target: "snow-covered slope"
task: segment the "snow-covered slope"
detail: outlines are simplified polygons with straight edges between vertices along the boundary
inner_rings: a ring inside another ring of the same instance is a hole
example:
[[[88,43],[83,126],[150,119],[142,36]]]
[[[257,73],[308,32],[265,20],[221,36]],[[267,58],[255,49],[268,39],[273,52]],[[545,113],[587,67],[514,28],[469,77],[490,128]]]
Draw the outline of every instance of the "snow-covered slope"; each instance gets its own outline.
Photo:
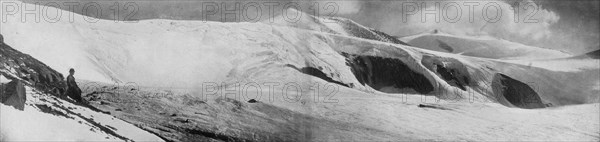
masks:
[[[324,140],[333,129],[342,134],[358,134],[366,140],[395,140],[400,138],[426,140],[426,132],[438,125],[454,125],[441,119],[448,117],[458,119],[464,116],[489,115],[484,111],[501,111],[502,117],[474,116],[477,121],[485,124],[472,131],[458,131],[455,136],[440,134],[433,140],[498,140],[497,136],[507,136],[516,133],[511,130],[495,130],[509,123],[511,129],[523,125],[539,131],[542,135],[519,135],[515,140],[530,140],[538,138],[561,138],[558,131],[549,128],[577,128],[573,125],[549,122],[531,123],[538,119],[551,118],[555,120],[576,118],[562,111],[584,109],[574,114],[593,113],[597,112],[594,108],[600,101],[600,67],[593,64],[599,61],[591,59],[567,61],[559,60],[503,60],[508,59],[537,59],[541,56],[559,58],[564,54],[539,48],[519,46],[503,41],[486,41],[433,34],[431,39],[443,40],[452,49],[451,53],[441,52],[439,44],[413,47],[391,42],[384,36],[348,20],[328,18],[336,22],[327,24],[316,22],[323,19],[307,18],[292,24],[248,23],[224,23],[199,21],[145,20],[134,23],[124,23],[102,20],[92,23],[84,21],[49,23],[21,23],[18,16],[8,15],[0,30],[5,42],[14,48],[42,61],[54,69],[65,72],[75,67],[77,79],[95,82],[122,84],[133,83],[145,88],[183,90],[183,94],[199,97],[207,97],[205,84],[217,84],[230,89],[234,84],[262,83],[296,84],[304,89],[316,83],[330,83],[342,92],[337,103],[331,104],[298,103],[288,105],[283,101],[268,102],[268,98],[258,99],[267,106],[246,106],[241,103],[246,100],[228,101],[209,99],[206,108],[236,117],[223,121],[211,116],[222,125],[215,126],[203,116],[197,119],[194,111],[182,117],[200,121],[199,126],[212,126],[208,128],[180,124],[201,131],[184,135],[188,138],[210,131],[225,131],[232,126],[240,129],[233,132],[223,134],[225,138],[236,137],[237,131],[250,130],[267,130],[252,126],[269,122],[281,122],[280,126],[272,126],[289,133],[313,130],[309,128],[296,128],[315,118],[329,120],[323,126],[334,126],[338,124],[356,129],[314,127],[324,133],[315,136],[317,140]],[[164,118],[159,114],[163,108],[195,107],[191,105],[174,104],[191,98],[177,96],[173,98],[160,98],[147,102],[152,111],[128,111],[118,115],[127,120],[143,123],[152,123],[151,118]],[[442,111],[443,117],[432,120],[432,116],[441,113],[430,109],[398,108],[412,106],[400,100],[386,100],[408,95],[409,100],[431,97],[444,100],[441,102],[456,101],[456,111]],[[597,140],[598,116],[587,114],[581,123],[593,123],[581,130],[573,130],[564,140],[581,140],[576,136],[585,136],[584,140]],[[190,129],[173,128],[166,131],[161,123],[150,126],[156,133],[168,135]],[[269,119],[277,116],[275,110],[289,117],[302,116],[301,122],[289,120]],[[388,114],[399,110],[414,111],[419,116],[401,116]],[[424,127],[404,122],[429,122],[416,119],[429,119],[431,123]],[[113,106],[132,107],[125,103],[114,102]],[[289,93],[279,90],[275,95],[281,97]],[[467,128],[467,121],[461,120],[460,128]],[[437,132],[450,131],[451,126],[447,126]],[[408,125],[409,130],[396,130],[404,126],[399,124]],[[297,92],[314,93],[313,88]],[[551,130],[537,129],[535,125],[541,125]],[[560,110],[550,110],[545,107],[560,107]],[[533,110],[523,110],[519,108],[546,108]],[[469,133],[477,133],[476,137],[469,137]],[[289,140],[304,140],[292,136]],[[523,114],[533,117],[511,116]],[[166,126],[172,126],[174,122],[166,122]],[[140,96],[121,92],[122,95]],[[378,107],[385,107],[384,111],[377,110]],[[258,88],[258,92],[270,91]]]
[[[490,37],[479,37],[457,36],[445,33],[438,30],[434,30],[429,32],[425,32],[420,34],[400,38],[400,40],[404,41],[413,46],[436,51],[458,54],[468,56],[498,59],[548,59],[569,57],[569,54],[559,51],[529,46],[517,43]]]
[[[21,17],[8,15],[9,23],[4,23],[1,30],[6,42],[17,49],[43,61],[51,67],[60,71],[67,71],[69,67],[77,70],[76,78],[85,80],[122,83],[133,82],[143,86],[172,87],[197,87],[207,82],[269,81],[286,75],[290,70],[289,65],[299,68],[307,67],[317,69],[325,75],[319,78],[327,78],[353,88],[366,91],[372,88],[377,90],[409,88],[423,94],[434,94],[450,90],[451,94],[464,97],[469,95],[482,96],[495,101],[498,94],[493,93],[493,78],[499,73],[518,79],[522,82],[529,83],[545,103],[559,105],[592,102],[598,102],[598,94],[593,85],[598,81],[597,66],[575,67],[565,67],[561,70],[540,66],[533,61],[512,61],[490,60],[424,50],[402,45],[339,34],[260,23],[227,23],[196,21],[144,20],[133,24],[102,20],[92,23],[83,21],[51,23],[21,23],[17,19]],[[484,50],[472,46],[494,42],[507,43],[500,41],[477,42],[478,40],[453,37],[443,34],[432,34],[431,37],[441,37],[455,39],[446,42],[457,42],[454,52],[488,53],[506,58],[532,58],[536,54],[557,53],[536,48],[530,52],[521,52],[532,48],[514,48],[519,50],[504,49],[504,46],[494,46]],[[387,70],[398,76],[376,76]],[[312,26],[314,20],[300,21],[301,25]],[[404,69],[415,73],[407,76],[397,72]],[[406,77],[413,78],[408,83],[400,81]],[[572,81],[563,79],[576,77],[582,80]],[[570,102],[559,99],[567,97]],[[397,67],[389,67],[394,64],[401,65]],[[416,38],[410,41],[416,41],[422,38]],[[408,84],[419,84],[412,87]]]
[[[30,87],[26,87],[27,96],[27,100],[24,111],[20,111],[12,107],[0,103],[0,140],[5,141],[162,141],[162,139],[131,124],[107,114],[92,110],[88,108],[73,104],[72,102],[63,100],[51,95],[42,93]]]

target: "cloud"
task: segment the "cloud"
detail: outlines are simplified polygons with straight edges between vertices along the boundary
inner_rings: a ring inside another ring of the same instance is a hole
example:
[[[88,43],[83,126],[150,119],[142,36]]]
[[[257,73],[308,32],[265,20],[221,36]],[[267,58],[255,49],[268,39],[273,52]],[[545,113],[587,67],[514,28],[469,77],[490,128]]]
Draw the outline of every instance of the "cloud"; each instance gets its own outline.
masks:
[[[528,45],[559,50],[577,54],[600,48],[598,39],[599,35],[598,14],[599,10],[598,1],[546,1],[514,0],[481,1],[469,0],[409,0],[405,1],[361,1],[359,11],[354,14],[338,14],[337,16],[347,17],[366,26],[371,27],[395,36],[406,36],[437,29],[453,34],[475,36],[491,36]],[[433,15],[428,13],[436,13],[440,19],[438,23]],[[459,12],[460,19],[452,20]],[[469,5],[474,6],[471,10]],[[430,12],[437,9],[437,12]],[[497,14],[500,18],[496,19]]]
[[[342,1],[336,0],[338,1],[324,0],[318,0],[315,2],[318,2],[320,7],[320,10],[329,11],[334,8],[336,8],[336,14],[355,14],[359,12],[362,4],[362,2],[360,1],[351,0],[347,1]],[[322,14],[329,14],[327,13],[319,12]]]
[[[525,37],[529,37],[534,40],[538,40],[548,38],[552,33],[549,27],[560,19],[558,15],[553,12],[544,9],[532,2],[522,2],[514,6],[502,1],[482,1],[478,2],[466,1],[453,1],[431,2],[419,2],[419,12],[413,12],[405,18],[408,20],[404,22],[405,26],[415,29],[420,29],[424,30],[433,29],[438,29],[452,34],[461,35],[489,35],[501,38]],[[403,8],[410,8],[406,3]]]

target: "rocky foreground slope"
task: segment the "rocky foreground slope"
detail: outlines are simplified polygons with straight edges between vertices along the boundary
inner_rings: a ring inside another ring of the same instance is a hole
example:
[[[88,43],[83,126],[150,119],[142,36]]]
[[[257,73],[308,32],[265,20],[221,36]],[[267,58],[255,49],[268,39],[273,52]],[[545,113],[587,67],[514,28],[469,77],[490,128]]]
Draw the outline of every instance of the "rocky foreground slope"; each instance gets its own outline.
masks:
[[[28,55],[14,49],[4,43],[0,42],[0,86],[0,96],[1,100],[0,123],[0,140],[5,141],[57,141],[74,140],[79,141],[83,140],[88,141],[114,141],[118,140],[129,141],[162,141],[159,137],[153,135],[104,112],[79,102],[75,102],[63,95],[64,89],[63,75],[59,73],[38,60]]]
[[[62,90],[63,82],[64,78],[62,74],[49,67],[42,62],[30,56],[31,55],[24,54],[17,50],[2,42],[0,42],[0,74],[10,79],[15,80],[22,80],[29,85],[34,86],[38,89],[51,93],[55,95],[61,94]]]

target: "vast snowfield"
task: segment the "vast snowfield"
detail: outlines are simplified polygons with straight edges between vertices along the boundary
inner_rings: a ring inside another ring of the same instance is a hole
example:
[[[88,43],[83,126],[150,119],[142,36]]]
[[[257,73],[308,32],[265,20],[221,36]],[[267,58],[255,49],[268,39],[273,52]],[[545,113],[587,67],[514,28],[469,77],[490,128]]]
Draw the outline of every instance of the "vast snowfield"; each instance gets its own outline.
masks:
[[[600,141],[600,60],[589,58],[567,58],[573,56],[559,51],[529,46],[489,37],[463,37],[437,32],[430,32],[394,40],[349,20],[340,18],[318,18],[304,14],[308,17],[292,24],[283,22],[227,23],[201,21],[147,20],[130,23],[102,20],[92,23],[81,20],[73,22],[63,20],[56,23],[40,22],[21,23],[18,15],[8,15],[0,30],[6,44],[41,61],[50,67],[66,75],[69,68],[74,68],[85,99],[90,102],[90,108],[70,103],[28,87],[26,109],[22,111],[0,104],[0,140],[7,141],[112,141],[116,140],[149,141],[236,140],[245,141],[394,141],[403,140],[414,141]],[[54,111],[45,111],[39,107],[44,105]],[[74,14],[76,19],[81,19],[82,15]]]

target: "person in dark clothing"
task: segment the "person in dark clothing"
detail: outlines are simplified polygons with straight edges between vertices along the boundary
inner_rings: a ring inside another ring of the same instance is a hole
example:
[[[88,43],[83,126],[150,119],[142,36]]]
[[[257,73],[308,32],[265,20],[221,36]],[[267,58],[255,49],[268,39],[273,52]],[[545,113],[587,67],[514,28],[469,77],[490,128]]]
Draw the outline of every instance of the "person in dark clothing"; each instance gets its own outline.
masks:
[[[83,102],[81,95],[82,92],[75,81],[75,79],[73,76],[75,72],[74,69],[71,68],[69,71],[69,76],[67,77],[66,96],[70,96],[69,97],[77,102]]]

